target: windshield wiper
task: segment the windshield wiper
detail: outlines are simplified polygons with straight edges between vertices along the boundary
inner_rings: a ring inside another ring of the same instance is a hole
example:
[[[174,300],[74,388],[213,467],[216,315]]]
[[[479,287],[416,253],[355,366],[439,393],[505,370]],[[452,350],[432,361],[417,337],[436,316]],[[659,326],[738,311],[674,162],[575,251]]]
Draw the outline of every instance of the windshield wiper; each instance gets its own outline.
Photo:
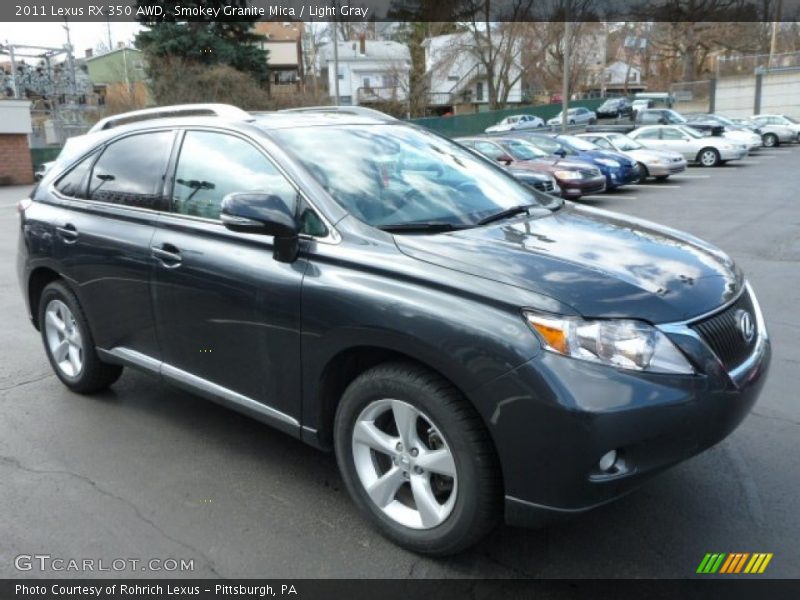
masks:
[[[470,227],[466,225],[456,225],[448,223],[421,222],[411,223],[389,224],[378,226],[378,229],[391,233],[436,233],[454,231]]]
[[[539,206],[537,205],[518,205],[498,212],[488,216],[477,222],[478,226],[487,224],[515,216],[522,213],[529,213],[530,209]]]

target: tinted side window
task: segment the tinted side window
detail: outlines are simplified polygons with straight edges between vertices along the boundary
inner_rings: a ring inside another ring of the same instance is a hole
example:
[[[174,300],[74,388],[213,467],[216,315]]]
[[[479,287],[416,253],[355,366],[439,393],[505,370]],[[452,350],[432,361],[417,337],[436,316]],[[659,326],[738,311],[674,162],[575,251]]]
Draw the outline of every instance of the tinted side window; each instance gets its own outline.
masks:
[[[662,130],[662,139],[677,140],[681,140],[686,136],[681,132],[677,130],[673,129],[666,129],[666,128]]]
[[[111,143],[104,151],[94,166],[89,184],[89,199],[104,202],[151,209],[159,209],[164,179],[174,134],[170,131],[165,131],[132,135]]]
[[[488,157],[496,160],[498,158],[504,154],[502,150],[494,144],[485,142],[477,142],[476,145],[476,149],[480,152]]]
[[[83,199],[87,198],[87,188],[89,172],[96,156],[96,152],[85,158],[75,166],[57,182],[55,187],[58,191],[66,196]]]
[[[649,130],[641,132],[636,138],[639,139],[659,139],[659,130],[655,129],[656,130]]]
[[[290,208],[296,200],[297,193],[288,181],[265,156],[250,143],[237,137],[221,133],[198,131],[188,131],[184,139],[178,160],[171,202],[171,210],[177,213],[213,219],[219,218],[222,199],[229,193],[255,191],[267,192],[282,198]]]

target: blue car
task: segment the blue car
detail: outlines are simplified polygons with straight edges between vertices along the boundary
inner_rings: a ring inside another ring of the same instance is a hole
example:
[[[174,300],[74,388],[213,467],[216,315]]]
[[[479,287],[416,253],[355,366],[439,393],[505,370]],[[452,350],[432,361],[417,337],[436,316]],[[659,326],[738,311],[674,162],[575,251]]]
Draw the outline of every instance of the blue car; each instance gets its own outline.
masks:
[[[606,190],[615,189],[627,184],[638,182],[641,178],[641,172],[637,162],[620,153],[605,150],[585,139],[570,135],[557,135],[535,134],[519,132],[507,132],[507,135],[523,138],[549,154],[557,156],[577,158],[597,166],[606,178]]]

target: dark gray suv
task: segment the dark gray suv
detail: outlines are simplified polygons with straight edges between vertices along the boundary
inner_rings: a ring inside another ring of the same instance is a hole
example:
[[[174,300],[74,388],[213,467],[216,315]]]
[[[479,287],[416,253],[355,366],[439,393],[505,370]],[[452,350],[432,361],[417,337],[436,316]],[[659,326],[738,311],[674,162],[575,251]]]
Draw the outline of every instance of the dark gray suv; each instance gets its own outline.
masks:
[[[343,479],[354,501],[384,534],[409,549],[430,554],[453,553],[474,543],[502,517],[511,524],[534,524],[603,504],[627,492],[653,474],[722,440],[746,417],[765,381],[771,348],[758,302],[742,273],[719,249],[675,230],[570,203],[522,185],[500,167],[431,132],[366,110],[330,109],[251,115],[230,107],[198,105],[131,113],[100,122],[92,133],[72,140],[21,207],[18,274],[31,317],[55,372],[68,388],[86,394],[109,387],[130,366],[243,412],[337,456]]]

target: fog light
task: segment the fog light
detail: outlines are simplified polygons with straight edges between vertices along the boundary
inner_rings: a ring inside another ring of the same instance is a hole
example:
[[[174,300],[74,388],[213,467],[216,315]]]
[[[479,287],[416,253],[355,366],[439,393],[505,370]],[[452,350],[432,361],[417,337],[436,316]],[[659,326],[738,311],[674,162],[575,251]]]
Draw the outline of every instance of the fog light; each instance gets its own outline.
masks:
[[[600,471],[604,472],[608,472],[612,470],[616,462],[617,458],[617,454],[616,450],[611,450],[602,456],[598,464]]]

